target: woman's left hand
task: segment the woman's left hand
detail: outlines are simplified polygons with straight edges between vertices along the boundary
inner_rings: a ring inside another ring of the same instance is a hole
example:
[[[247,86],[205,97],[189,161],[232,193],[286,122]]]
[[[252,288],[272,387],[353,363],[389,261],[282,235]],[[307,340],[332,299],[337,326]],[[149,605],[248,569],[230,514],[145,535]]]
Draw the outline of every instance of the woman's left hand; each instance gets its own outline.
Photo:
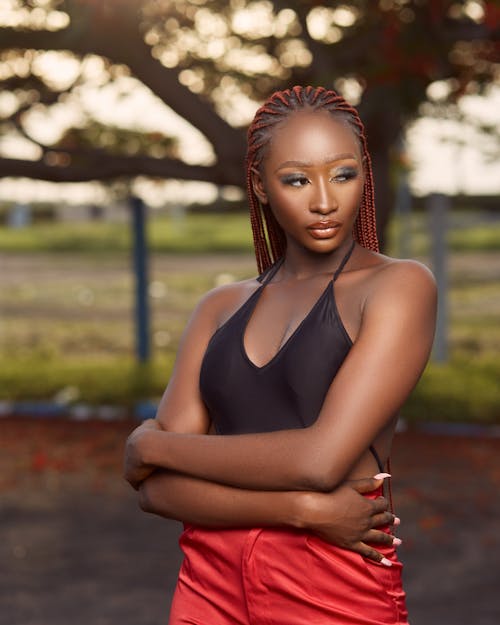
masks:
[[[156,468],[154,465],[150,465],[144,462],[144,447],[148,434],[152,430],[158,431],[162,429],[160,423],[155,419],[147,419],[128,436],[125,446],[124,471],[124,476],[134,489],[138,489],[140,485],[147,477],[153,473]]]

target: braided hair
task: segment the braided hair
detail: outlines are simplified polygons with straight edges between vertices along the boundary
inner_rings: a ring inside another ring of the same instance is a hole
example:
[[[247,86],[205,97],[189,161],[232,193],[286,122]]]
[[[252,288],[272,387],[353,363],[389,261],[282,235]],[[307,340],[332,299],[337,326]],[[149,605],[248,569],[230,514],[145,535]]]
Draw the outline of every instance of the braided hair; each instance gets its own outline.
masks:
[[[258,109],[247,133],[246,179],[250,208],[250,216],[258,269],[260,273],[285,254],[286,242],[284,231],[276,220],[268,204],[261,204],[255,193],[252,182],[252,171],[260,170],[274,128],[293,113],[299,111],[326,111],[347,122],[359,141],[363,157],[365,178],[363,195],[358,216],[354,224],[353,233],[354,239],[365,248],[379,252],[379,247],[376,229],[374,191],[372,168],[364,133],[364,128],[357,111],[335,92],[322,87],[296,86],[291,89],[276,92]]]

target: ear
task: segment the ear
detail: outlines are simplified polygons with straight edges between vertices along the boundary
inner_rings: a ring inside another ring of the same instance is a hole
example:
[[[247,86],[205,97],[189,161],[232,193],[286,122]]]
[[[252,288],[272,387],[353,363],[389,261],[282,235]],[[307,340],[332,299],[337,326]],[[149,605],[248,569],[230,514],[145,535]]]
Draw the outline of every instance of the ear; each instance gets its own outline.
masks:
[[[260,173],[256,168],[252,167],[251,170],[251,181],[253,189],[257,197],[262,204],[268,204],[268,199],[267,194],[265,190],[265,186]]]

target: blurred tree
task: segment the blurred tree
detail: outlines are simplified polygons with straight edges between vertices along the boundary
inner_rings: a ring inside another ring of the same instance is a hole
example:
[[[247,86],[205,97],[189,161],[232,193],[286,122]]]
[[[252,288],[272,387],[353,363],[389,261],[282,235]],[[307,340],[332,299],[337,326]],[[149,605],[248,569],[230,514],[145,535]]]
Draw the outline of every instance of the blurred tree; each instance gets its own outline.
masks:
[[[0,79],[4,91],[0,96],[0,129],[4,135],[15,134],[29,142],[33,151],[30,159],[13,158],[0,152],[0,176],[28,177],[56,181],[100,180],[141,175],[213,182],[219,185],[243,185],[242,164],[245,143],[244,128],[258,103],[275,89],[298,84],[319,84],[340,90],[360,110],[366,125],[375,170],[380,229],[383,234],[392,205],[390,166],[405,127],[425,106],[448,107],[466,93],[479,93],[500,77],[500,7],[497,1],[469,0],[346,0],[342,2],[259,0],[44,0],[3,0],[0,16]],[[88,108],[81,106],[82,93],[89,84],[99,87],[112,86],[126,91],[139,88],[132,76],[204,135],[214,150],[212,159],[183,158],[173,137],[99,122]],[[42,141],[33,121],[79,104],[79,111],[58,135]],[[65,74],[48,70],[66,63]]]

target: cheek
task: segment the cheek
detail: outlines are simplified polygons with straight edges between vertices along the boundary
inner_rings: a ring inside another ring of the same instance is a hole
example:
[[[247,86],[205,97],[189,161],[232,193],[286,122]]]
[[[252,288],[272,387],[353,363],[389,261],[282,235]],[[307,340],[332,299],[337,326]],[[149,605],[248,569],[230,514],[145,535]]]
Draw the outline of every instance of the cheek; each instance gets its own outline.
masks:
[[[358,211],[363,197],[364,189],[364,181],[360,181],[354,187],[354,185],[341,190],[341,194],[339,196],[342,200],[345,206],[357,211]]]
[[[278,221],[286,221],[292,219],[302,212],[302,209],[304,205],[304,197],[302,196],[293,189],[287,188],[282,188],[277,190],[270,190],[268,194],[269,204],[271,210]]]
[[[266,186],[266,194],[268,203],[271,207],[273,211],[278,210],[282,207],[290,203],[289,190],[285,187],[281,185],[277,184],[270,184]]]
[[[279,226],[285,231],[291,231],[299,224],[301,220],[298,216],[299,211],[292,208],[289,203],[284,204],[283,202],[276,201],[273,203],[271,202],[268,206],[269,211]]]

